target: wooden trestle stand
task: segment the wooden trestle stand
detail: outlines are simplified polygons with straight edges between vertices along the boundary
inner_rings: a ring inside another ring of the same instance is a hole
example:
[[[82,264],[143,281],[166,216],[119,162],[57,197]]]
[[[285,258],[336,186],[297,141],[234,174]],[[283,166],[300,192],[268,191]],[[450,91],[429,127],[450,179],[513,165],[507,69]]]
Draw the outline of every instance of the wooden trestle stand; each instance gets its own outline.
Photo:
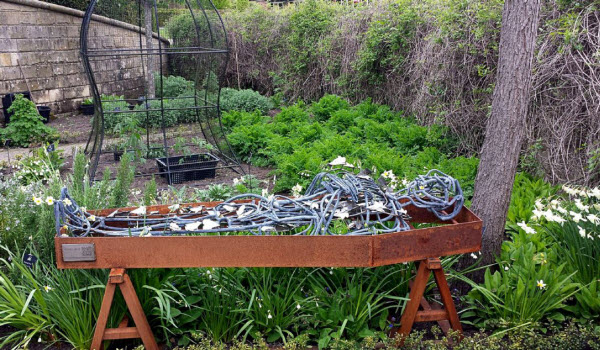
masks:
[[[465,207],[451,222],[441,222],[430,212],[410,206],[405,207],[411,217],[411,222],[443,224],[438,226],[393,233],[368,236],[166,236],[140,237],[55,237],[55,246],[58,269],[111,269],[93,339],[91,350],[101,350],[103,340],[141,338],[146,349],[154,350],[158,347],[126,269],[137,268],[237,267],[372,267],[419,261],[419,266],[409,294],[410,299],[401,318],[400,334],[407,337],[415,322],[426,322],[437,321],[445,333],[452,329],[462,334],[462,327],[439,258],[445,256],[479,251],[481,247],[482,221]],[[122,292],[135,326],[128,327],[129,320],[125,318],[117,328],[105,328],[117,286]],[[430,305],[423,296],[429,277],[433,273],[444,306]],[[167,205],[147,208],[149,212],[169,213]],[[214,206],[217,202],[180,205],[181,207]],[[95,216],[108,216],[115,209],[107,209],[95,212]],[[136,208],[122,208],[130,211]]]

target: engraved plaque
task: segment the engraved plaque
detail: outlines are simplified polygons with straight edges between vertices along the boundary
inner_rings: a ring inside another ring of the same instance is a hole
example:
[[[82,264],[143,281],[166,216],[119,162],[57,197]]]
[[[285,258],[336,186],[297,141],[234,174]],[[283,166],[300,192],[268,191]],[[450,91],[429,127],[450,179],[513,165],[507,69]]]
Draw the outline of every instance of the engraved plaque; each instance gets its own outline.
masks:
[[[95,250],[95,246],[92,242],[88,244],[62,244],[63,261],[66,262],[92,261],[96,260]]]

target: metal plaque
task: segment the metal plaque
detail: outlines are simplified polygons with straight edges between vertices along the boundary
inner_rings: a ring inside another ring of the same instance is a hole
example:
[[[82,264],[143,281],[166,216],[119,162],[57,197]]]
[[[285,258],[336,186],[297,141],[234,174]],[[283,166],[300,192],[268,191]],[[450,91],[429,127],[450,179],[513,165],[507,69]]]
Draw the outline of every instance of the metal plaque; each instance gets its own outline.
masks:
[[[63,261],[67,262],[88,261],[96,261],[95,246],[92,242],[88,244],[62,244],[62,249]]]

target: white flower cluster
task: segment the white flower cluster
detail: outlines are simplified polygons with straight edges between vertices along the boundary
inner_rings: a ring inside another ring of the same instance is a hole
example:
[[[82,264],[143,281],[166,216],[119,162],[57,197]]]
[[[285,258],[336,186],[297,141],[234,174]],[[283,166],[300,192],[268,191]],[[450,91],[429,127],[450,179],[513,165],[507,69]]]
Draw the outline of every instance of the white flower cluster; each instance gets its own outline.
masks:
[[[570,187],[566,185],[562,187],[563,191],[571,197],[571,200],[566,201],[558,199],[545,200],[541,199],[536,200],[531,221],[537,221],[544,220],[548,222],[554,222],[564,226],[565,222],[570,221],[577,224],[579,233],[583,238],[593,239],[600,236],[600,229],[597,228],[600,224],[600,188],[597,187],[592,189]],[[533,234],[536,231],[523,222],[516,224],[527,233]]]
[[[399,184],[403,184],[401,185],[404,186],[408,185],[408,180],[405,178],[401,180],[399,180],[393,172],[392,170],[387,170],[382,173],[382,177],[387,180],[388,180],[388,184],[389,186],[392,190],[396,190],[398,188]]]

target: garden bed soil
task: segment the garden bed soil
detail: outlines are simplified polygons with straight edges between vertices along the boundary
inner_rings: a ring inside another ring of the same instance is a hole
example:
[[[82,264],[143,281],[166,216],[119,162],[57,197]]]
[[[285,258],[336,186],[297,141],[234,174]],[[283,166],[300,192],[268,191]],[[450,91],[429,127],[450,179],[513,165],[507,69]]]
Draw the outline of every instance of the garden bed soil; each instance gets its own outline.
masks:
[[[66,174],[72,172],[73,158],[73,148],[85,149],[91,127],[91,117],[76,112],[57,115],[48,125],[56,129],[60,136],[59,149],[64,151],[63,156],[65,160],[61,173]],[[230,168],[216,169],[216,177],[186,182],[173,185],[177,187],[184,187],[205,188],[213,184],[222,184],[233,185],[233,180],[243,176]],[[119,162],[115,162],[113,153],[106,153],[101,155],[96,178],[99,180],[107,167],[113,175],[117,172]],[[189,128],[176,126],[166,129],[168,144],[173,147],[176,137],[184,137],[188,139],[197,135]],[[261,168],[242,163],[241,165],[246,172],[262,181],[269,182],[272,168]],[[150,174],[158,172],[155,159],[148,159],[143,163],[136,163],[136,174]],[[136,177],[132,187],[136,189],[143,189],[150,176],[145,177]],[[154,129],[150,134],[150,143],[162,143],[162,132]],[[10,156],[13,160],[17,154],[27,155],[31,149],[24,148],[10,149]],[[166,177],[154,175],[159,189],[168,188]],[[105,151],[109,149],[109,144],[115,142],[114,136],[106,135],[104,141]],[[8,157],[8,151],[2,150],[1,160]],[[266,183],[261,186],[272,188],[272,182],[268,187]],[[224,166],[220,162],[217,167]]]

